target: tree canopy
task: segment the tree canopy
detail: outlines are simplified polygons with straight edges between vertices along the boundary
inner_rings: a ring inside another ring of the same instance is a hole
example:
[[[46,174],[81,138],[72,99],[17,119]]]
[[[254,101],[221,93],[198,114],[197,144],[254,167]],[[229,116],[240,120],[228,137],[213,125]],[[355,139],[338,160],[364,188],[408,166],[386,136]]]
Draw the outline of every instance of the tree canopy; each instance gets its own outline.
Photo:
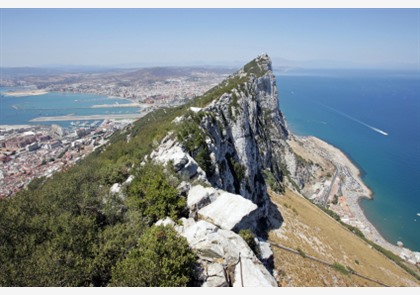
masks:
[[[111,286],[146,287],[158,286],[159,287],[183,287],[187,286],[194,274],[196,260],[196,256],[191,250],[185,238],[179,236],[172,226],[153,226],[146,231],[139,239],[136,248],[132,249],[124,260],[118,262],[112,272],[112,277]]]

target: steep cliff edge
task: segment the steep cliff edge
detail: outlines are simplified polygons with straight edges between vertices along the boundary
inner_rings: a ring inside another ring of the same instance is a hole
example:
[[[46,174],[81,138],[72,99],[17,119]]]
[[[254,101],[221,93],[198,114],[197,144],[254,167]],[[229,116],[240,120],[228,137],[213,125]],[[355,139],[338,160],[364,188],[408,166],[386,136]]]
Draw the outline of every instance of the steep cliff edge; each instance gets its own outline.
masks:
[[[230,231],[233,236],[241,230],[250,230],[262,239],[267,236],[267,230],[280,227],[282,220],[281,214],[272,203],[268,195],[265,178],[269,177],[282,190],[283,178],[286,172],[285,163],[281,162],[285,154],[292,154],[286,142],[289,133],[278,105],[278,96],[275,77],[272,72],[271,61],[267,55],[262,55],[249,63],[210,92],[217,94],[209,97],[206,105],[202,107],[193,107],[184,115],[175,119],[176,129],[163,139],[159,147],[151,153],[150,158],[166,165],[170,163],[174,170],[184,179],[184,188],[191,217],[202,220],[200,224],[207,222],[220,229]],[[261,270],[260,263],[256,257],[251,258],[252,251],[245,255],[241,247],[230,246],[222,248],[230,250],[219,255],[226,265],[215,267],[221,270],[234,269],[232,263],[237,263],[241,251],[243,264],[250,266],[263,273],[267,282],[249,275],[246,283],[254,282],[250,285],[275,285],[275,281],[265,270]],[[201,260],[204,264],[213,269],[218,262],[208,266],[209,256],[202,251]],[[184,220],[184,226],[202,229],[194,220]],[[216,240],[220,238],[217,243],[211,242],[207,247],[212,244],[223,245],[223,235],[214,235]],[[269,253],[264,261],[268,267],[272,258]],[[190,237],[189,241],[192,246],[196,243]],[[183,233],[190,230],[182,229]]]
[[[174,128],[150,155],[150,159],[171,167],[184,181],[178,188],[186,195],[190,219],[181,219],[183,225],[175,225],[170,219],[159,223],[171,224],[186,238],[193,249],[198,254],[201,267],[201,282],[203,286],[276,286],[274,276],[277,272],[273,264],[273,252],[266,240],[270,231],[279,230],[283,222],[283,218],[278,208],[278,204],[274,205],[267,191],[268,187],[282,194],[288,189],[304,193],[311,192],[319,178],[326,177],[327,171],[333,172],[334,164],[326,162],[322,164],[306,159],[296,152],[296,146],[292,150],[293,136],[288,129],[283,115],[279,108],[277,87],[270,59],[267,55],[261,55],[207,93],[183,115],[173,119]],[[251,250],[238,234],[242,230],[250,230],[256,234],[257,252]]]

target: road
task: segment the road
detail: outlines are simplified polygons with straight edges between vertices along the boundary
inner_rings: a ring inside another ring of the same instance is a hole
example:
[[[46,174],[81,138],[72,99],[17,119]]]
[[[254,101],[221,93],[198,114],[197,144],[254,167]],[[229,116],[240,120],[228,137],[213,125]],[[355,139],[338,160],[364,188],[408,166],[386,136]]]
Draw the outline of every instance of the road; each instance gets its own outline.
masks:
[[[329,196],[331,192],[331,190],[333,186],[337,176],[338,176],[338,171],[339,171],[336,165],[335,168],[335,173],[332,180],[329,188],[327,193],[324,196],[323,205],[322,203],[323,207],[326,207],[329,197]]]

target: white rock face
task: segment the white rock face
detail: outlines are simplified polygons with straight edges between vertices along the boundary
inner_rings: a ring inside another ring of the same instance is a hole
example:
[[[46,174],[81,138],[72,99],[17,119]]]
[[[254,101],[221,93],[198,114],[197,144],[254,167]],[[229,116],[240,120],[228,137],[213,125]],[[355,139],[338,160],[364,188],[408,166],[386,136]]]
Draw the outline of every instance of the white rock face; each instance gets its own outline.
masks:
[[[202,286],[203,287],[227,287],[229,286],[227,280],[226,282],[224,267],[222,264],[216,263],[211,263],[207,265],[206,273],[206,277],[207,279]]]
[[[190,110],[196,113],[200,112],[202,109],[203,108],[195,107],[190,107]]]
[[[227,286],[230,284],[234,286],[248,286],[263,287],[267,286],[276,287],[277,285],[276,281],[254,254],[245,241],[237,234],[228,230],[220,229],[216,226],[206,221],[202,220],[196,222],[192,219],[181,219],[183,226],[175,226],[175,228],[181,235],[185,237],[195,253],[199,256],[201,265],[204,269],[206,279],[203,285],[208,287]],[[226,281],[225,275],[232,280]],[[239,263],[239,255],[241,258],[241,263]],[[241,279],[241,270],[243,279]]]
[[[237,85],[213,101],[201,111],[203,115],[199,127],[206,132],[206,142],[210,153],[210,157],[215,173],[208,176],[208,180],[213,186],[231,193],[242,196],[257,205],[260,217],[268,217],[270,213],[270,200],[268,196],[263,174],[263,170],[271,171],[276,180],[280,182],[284,173],[279,163],[288,147],[286,140],[289,133],[282,114],[279,109],[276,80],[272,72],[271,62],[267,55],[263,55],[256,59],[253,68],[258,67],[262,72],[259,76],[240,70],[235,77],[247,77],[248,81]],[[278,222],[269,222],[268,226],[279,224]],[[290,162],[294,164],[294,158],[292,154]],[[276,218],[281,218],[281,214],[276,214]],[[287,166],[284,162],[282,166]]]
[[[128,185],[133,181],[134,177],[135,176],[131,175],[125,180],[124,185]]]
[[[110,191],[111,193],[115,194],[120,193],[121,189],[121,184],[117,183],[115,183],[111,186]]]
[[[270,244],[264,241],[260,240],[256,238],[256,242],[259,247],[261,253],[260,255],[262,260],[268,260],[273,257],[273,252],[272,252]]]
[[[254,229],[257,227],[258,214],[257,205],[239,195],[232,194],[222,190],[210,187],[206,188],[200,185],[196,185],[191,188],[187,197],[187,205],[190,210],[197,210],[198,216],[214,224],[223,229],[232,230],[237,230],[245,228]]]
[[[185,152],[177,141],[171,138],[172,134],[165,137],[159,147],[150,154],[150,158],[155,161],[165,165],[172,161],[175,171],[179,172],[184,175],[190,179],[195,178],[207,183],[206,173],[202,170],[194,159]]]
[[[196,185],[190,189],[187,199],[187,205],[190,210],[192,209],[196,209],[198,210],[204,207],[212,202],[216,199],[216,196],[217,190],[211,187],[207,188],[204,188],[204,187],[200,185]]]
[[[235,281],[232,287],[274,287],[278,285],[273,277],[268,277],[266,272],[261,271],[261,268],[256,267],[255,262],[251,259],[249,257],[245,257],[241,255],[241,263],[237,264],[235,270]]]
[[[180,117],[176,117],[172,122],[172,123],[176,123],[174,124],[181,122],[183,118],[182,116],[178,116]]]
[[[174,226],[175,224],[175,222],[170,218],[168,217],[163,220],[160,220],[155,223],[155,225],[159,226],[162,225],[167,226],[169,225]]]
[[[232,194],[224,191],[219,190],[215,200],[211,203],[198,211],[199,216],[209,221],[223,229],[232,230],[238,230],[242,228],[256,228],[256,223],[257,215],[252,216],[252,213],[256,213],[257,205],[239,195]]]

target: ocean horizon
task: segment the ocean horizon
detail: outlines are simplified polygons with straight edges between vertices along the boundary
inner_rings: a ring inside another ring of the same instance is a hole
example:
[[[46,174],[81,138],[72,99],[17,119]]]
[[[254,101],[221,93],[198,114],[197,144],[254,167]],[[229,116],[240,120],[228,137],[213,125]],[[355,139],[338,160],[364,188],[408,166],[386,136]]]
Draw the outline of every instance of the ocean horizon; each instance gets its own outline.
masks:
[[[285,116],[289,128],[295,135],[315,136],[335,146],[345,153],[348,157],[360,170],[362,180],[373,191],[373,199],[360,198],[360,205],[365,215],[387,241],[395,245],[400,241],[412,251],[420,251],[420,168],[420,85],[420,77],[417,71],[405,71],[317,70],[307,71],[300,70],[291,72],[276,72],[280,108]]]

